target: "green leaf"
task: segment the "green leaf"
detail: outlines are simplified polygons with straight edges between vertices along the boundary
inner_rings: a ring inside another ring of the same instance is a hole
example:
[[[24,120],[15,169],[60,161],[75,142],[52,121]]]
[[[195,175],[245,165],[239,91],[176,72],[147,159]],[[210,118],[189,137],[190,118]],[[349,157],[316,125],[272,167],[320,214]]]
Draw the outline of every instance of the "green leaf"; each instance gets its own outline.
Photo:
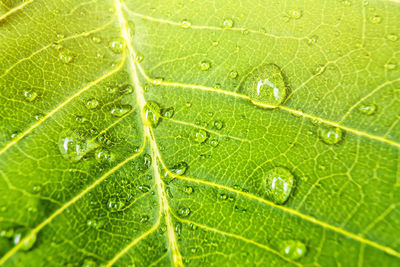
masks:
[[[190,1],[95,1],[7,0],[0,3],[0,262],[4,266],[284,266],[296,265],[317,266],[398,266],[400,262],[399,158],[400,138],[400,45],[399,1],[393,1]]]

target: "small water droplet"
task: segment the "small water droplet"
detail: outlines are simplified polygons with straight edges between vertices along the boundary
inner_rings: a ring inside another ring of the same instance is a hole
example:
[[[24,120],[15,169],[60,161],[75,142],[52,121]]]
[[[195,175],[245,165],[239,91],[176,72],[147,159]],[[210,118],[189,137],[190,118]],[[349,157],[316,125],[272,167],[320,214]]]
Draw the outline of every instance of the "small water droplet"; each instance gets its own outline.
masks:
[[[289,16],[294,19],[298,19],[302,17],[302,12],[301,10],[293,9],[295,10],[291,10],[289,13]]]
[[[135,25],[133,21],[128,21],[128,33],[131,39],[132,39],[135,33]]]
[[[104,227],[105,221],[103,220],[90,219],[87,221],[87,225],[90,227],[91,227],[95,229],[100,229],[103,225]]]
[[[141,192],[145,193],[150,191],[151,190],[150,186],[146,185],[139,185],[138,188]]]
[[[208,139],[208,135],[207,131],[206,131],[202,129],[198,129],[194,131],[193,136],[194,141],[201,144],[202,143],[203,143]]]
[[[315,35],[311,36],[308,40],[308,45],[311,45],[309,46],[316,44],[318,40],[318,36]]]
[[[146,123],[149,126],[153,127],[157,127],[158,124],[160,120],[161,114],[161,109],[159,104],[153,101],[149,101],[145,104],[144,108],[144,112]]]
[[[83,131],[78,129],[74,130],[67,129],[62,131],[60,135],[58,145],[59,143],[59,149],[63,157],[68,160],[72,162],[77,162],[84,156],[89,152],[98,147],[98,144],[90,139],[90,136],[87,136]]]
[[[274,108],[279,105],[283,104],[286,99],[288,91],[288,86],[285,78],[281,70],[277,65],[273,64],[266,64],[256,69],[252,74],[248,76],[243,85],[243,86],[247,91],[247,93],[251,100],[253,104],[268,108]]]
[[[101,43],[102,39],[101,38],[96,36],[92,36],[91,40],[95,43],[98,43],[96,44]]]
[[[320,75],[325,71],[326,67],[323,65],[318,65],[313,71],[312,73],[317,76]]]
[[[120,211],[124,208],[125,204],[125,203],[120,200],[116,197],[112,197],[108,200],[107,204],[107,208],[111,211],[109,212],[116,212]]]
[[[181,217],[185,217],[189,216],[191,212],[190,208],[184,207],[183,207],[179,209],[178,213]]]
[[[132,108],[130,105],[120,105],[122,106],[115,107],[111,110],[110,114],[116,117],[121,117],[127,114]]]
[[[158,86],[162,84],[164,79],[162,78],[155,78],[152,80],[152,84],[156,86]]]
[[[217,147],[219,144],[218,140],[214,139],[213,139],[210,141],[210,145],[213,147]]]
[[[223,128],[224,124],[222,121],[218,120],[215,120],[213,124],[215,129],[220,130]]]
[[[213,47],[215,47],[219,45],[219,42],[217,41],[213,41],[212,44]]]
[[[87,108],[91,110],[97,108],[99,104],[99,101],[97,99],[93,98],[88,100],[87,99],[86,106]]]
[[[341,129],[340,128],[330,127],[322,127],[318,128],[318,135],[323,142],[331,145],[336,144],[342,140],[342,138],[343,134]]]
[[[390,35],[389,33],[386,37],[388,40],[394,42],[398,40],[398,36],[396,34],[392,33]]]
[[[173,117],[174,113],[174,109],[173,107],[169,107],[169,108],[164,109],[162,113],[163,113],[163,117],[167,119],[171,119]]]
[[[371,17],[370,18],[370,22],[374,24],[378,24],[381,23],[382,19],[379,15],[375,15]]]
[[[175,231],[177,235],[177,236],[181,236],[182,230],[182,223],[178,222],[177,222],[175,227]]]
[[[386,63],[384,66],[385,70],[394,70],[396,68],[396,64],[392,63]]]
[[[229,197],[225,194],[219,194],[218,199],[222,201],[229,199],[227,198]]]
[[[144,55],[140,53],[137,53],[135,57],[135,61],[138,63],[142,62],[144,58]]]
[[[211,66],[211,62],[206,60],[205,60],[201,62],[200,64],[200,68],[203,72],[204,71],[208,70]]]
[[[132,94],[134,90],[132,85],[128,84],[125,84],[119,87],[119,93],[123,95],[125,95]]]
[[[302,258],[306,253],[307,252],[307,248],[306,247],[302,242],[294,240],[286,240],[281,242],[280,247],[280,253],[284,256],[290,259],[295,260]]]
[[[24,92],[24,96],[25,100],[29,102],[33,102],[38,96],[38,95],[35,91],[31,90],[25,90]]]
[[[233,20],[229,18],[225,18],[227,19],[224,19],[223,24],[223,28],[232,28],[234,24]]]
[[[233,70],[229,72],[228,77],[232,79],[236,79],[238,76],[238,72],[234,70]]]
[[[190,28],[192,25],[190,21],[186,19],[182,19],[184,20],[181,20],[181,27],[187,29],[185,28]]]
[[[184,175],[188,168],[188,164],[185,162],[179,162],[169,169],[171,173],[178,175]]]
[[[73,59],[74,58],[70,55],[66,55],[68,54],[61,53],[60,55],[59,53],[59,59],[65,64],[71,63]]]
[[[21,250],[26,251],[30,250],[32,248],[36,241],[36,235],[35,233],[31,233],[28,229],[24,228],[20,228],[15,231],[13,238],[13,244],[16,245],[20,243],[23,239],[29,235],[30,236],[23,244],[20,248]]]
[[[376,112],[377,108],[378,107],[374,104],[363,104],[359,106],[358,110],[362,113],[366,115],[372,115]]]
[[[267,197],[277,204],[284,204],[289,197],[294,187],[295,183],[295,179],[292,173],[287,169],[283,167],[274,167],[267,172],[267,175],[263,183]]]
[[[193,187],[189,186],[186,186],[184,192],[189,195],[192,194],[194,190],[193,191]]]
[[[32,187],[32,191],[35,195],[36,194],[40,192],[42,188],[41,185],[37,184]]]
[[[121,40],[115,40],[110,42],[110,48],[115,54],[119,54],[122,53],[124,46],[124,42]]]
[[[114,161],[115,157],[115,155],[108,150],[104,148],[99,148],[95,153],[95,158],[97,162],[102,164],[106,163],[110,163]]]
[[[98,267],[98,265],[94,260],[90,259],[85,259],[81,267]]]

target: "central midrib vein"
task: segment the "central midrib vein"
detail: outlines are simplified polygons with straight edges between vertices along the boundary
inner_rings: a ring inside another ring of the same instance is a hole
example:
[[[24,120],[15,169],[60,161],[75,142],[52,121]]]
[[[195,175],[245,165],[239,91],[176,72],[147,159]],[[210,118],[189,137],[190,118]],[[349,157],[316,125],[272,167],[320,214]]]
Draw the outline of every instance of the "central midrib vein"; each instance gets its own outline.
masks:
[[[178,248],[177,240],[174,232],[173,225],[169,211],[169,204],[165,192],[164,184],[161,178],[157,161],[160,157],[160,153],[151,133],[152,129],[143,122],[145,122],[144,109],[146,102],[142,88],[137,74],[135,58],[136,58],[136,54],[133,48],[131,35],[129,34],[127,22],[123,14],[121,0],[115,0],[115,6],[122,36],[125,41],[125,44],[128,51],[127,55],[131,78],[135,86],[135,90],[137,106],[139,107],[143,126],[144,136],[149,141],[152,152],[152,165],[154,173],[154,178],[158,193],[160,196],[160,207],[164,214],[167,227],[168,239],[169,246],[172,254],[171,256],[173,261],[174,266],[183,266],[182,257]]]

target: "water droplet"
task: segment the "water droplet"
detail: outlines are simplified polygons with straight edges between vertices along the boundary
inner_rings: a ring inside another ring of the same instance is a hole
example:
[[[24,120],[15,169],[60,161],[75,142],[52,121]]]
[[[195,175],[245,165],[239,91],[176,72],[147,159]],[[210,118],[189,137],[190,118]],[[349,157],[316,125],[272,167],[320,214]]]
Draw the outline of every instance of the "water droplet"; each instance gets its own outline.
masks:
[[[315,35],[311,36],[308,40],[308,45],[311,45],[309,46],[316,44],[318,40],[318,36]]]
[[[323,65],[318,65],[313,71],[312,73],[317,76],[320,75],[325,71],[326,67]]]
[[[176,164],[172,167],[170,169],[171,172],[178,175],[182,175],[186,172],[188,168],[188,164],[185,162],[180,162]]]
[[[35,195],[36,194],[40,192],[42,188],[41,185],[37,184],[32,187],[32,191]]]
[[[110,43],[110,48],[114,53],[119,54],[123,51],[124,46],[124,42],[121,40],[115,40]]]
[[[116,212],[121,211],[124,207],[125,206],[124,202],[123,202],[116,197],[112,197],[108,200],[107,204],[107,208],[111,211],[109,212]]]
[[[157,86],[161,85],[164,79],[162,78],[155,78],[152,80],[152,84],[156,86]]]
[[[150,186],[146,185],[139,185],[138,188],[141,192],[145,193],[150,191],[151,190]]]
[[[398,40],[398,36],[397,35],[392,33],[393,34],[389,34],[385,37],[390,41],[394,41],[393,42]]]
[[[208,139],[208,135],[207,131],[206,131],[202,129],[198,129],[194,131],[193,138],[195,142],[200,143],[200,144],[204,142]]]
[[[73,58],[72,56],[62,53],[60,55],[59,53],[59,58],[63,63],[67,64],[71,62],[72,62]]]
[[[20,249],[24,251],[27,251],[31,249],[35,243],[36,241],[36,235],[35,233],[31,233],[28,229],[24,228],[21,228],[16,230],[14,235],[13,240],[14,245],[16,245],[20,243],[23,239],[29,235],[30,237],[25,241],[24,242]]]
[[[255,70],[252,74],[248,76],[244,83],[243,88],[247,89],[247,93],[251,100],[253,104],[258,105],[269,108],[274,108],[279,105],[283,103],[286,99],[288,91],[288,86],[285,78],[281,70],[277,65],[273,64],[268,64],[260,67]]]
[[[115,157],[113,153],[112,153],[108,150],[103,148],[99,148],[101,149],[96,150],[95,154],[95,158],[97,162],[102,164],[106,163],[110,163],[114,161]]]
[[[81,267],[98,267],[98,265],[94,260],[90,259],[85,259]]]
[[[224,18],[223,24],[223,28],[232,28],[234,23],[232,19],[228,18],[226,18],[225,20]]]
[[[163,110],[163,117],[167,119],[171,119],[173,117],[174,113],[174,109],[173,107],[169,107],[169,108]]]
[[[130,105],[120,105],[122,106],[114,107],[111,111],[111,115],[115,116],[116,117],[121,117],[127,114],[132,108]]]
[[[165,191],[168,197],[172,199],[173,197],[173,195],[171,191],[170,187],[166,187]]]
[[[215,129],[220,130],[223,128],[224,124],[222,121],[218,120],[215,120],[213,124]]]
[[[218,199],[222,201],[229,199],[227,198],[229,197],[225,194],[219,194]]]
[[[277,204],[284,204],[289,197],[294,187],[295,179],[292,173],[287,169],[283,167],[274,167],[268,171],[264,183],[265,190],[267,197]]]
[[[236,79],[238,76],[238,72],[234,70],[233,70],[229,72],[228,77],[232,79]]]
[[[137,53],[135,57],[135,61],[138,63],[142,62],[144,58],[144,55],[140,53]]]
[[[385,69],[388,70],[394,70],[396,68],[396,64],[392,63],[386,63],[384,66]]]
[[[214,139],[213,139],[210,141],[210,145],[213,147],[217,147],[219,144],[218,140]]]
[[[214,47],[218,46],[219,42],[218,41],[214,41],[213,43],[212,41],[212,46]]]
[[[193,187],[189,186],[186,186],[184,192],[189,195],[192,194],[194,190],[193,191]]]
[[[184,28],[190,28],[192,26],[191,22],[186,19],[183,19],[181,22],[181,27]]]
[[[24,92],[24,96],[25,100],[31,102],[35,100],[38,96],[38,95],[35,91],[31,90],[25,90]]]
[[[331,145],[336,144],[342,140],[342,135],[343,137],[342,131],[340,128],[328,127],[320,127],[317,132],[320,138],[324,143],[329,144]]]
[[[182,232],[182,223],[178,222],[177,222],[175,227],[175,231],[178,237],[179,236],[180,236]]]
[[[201,62],[200,64],[200,68],[203,72],[204,71],[208,70],[211,66],[211,62],[206,60],[205,60]]]
[[[92,36],[91,40],[95,43],[101,43],[102,39],[100,37]]]
[[[178,213],[181,217],[185,217],[189,216],[191,212],[190,208],[184,207],[183,207],[179,209]]]
[[[86,103],[86,107],[91,110],[97,108],[99,104],[99,101],[98,100],[93,98],[94,99],[89,99]]]
[[[57,43],[54,43],[50,46],[53,48],[57,50],[61,50],[63,47],[63,46]]]
[[[146,123],[149,126],[153,127],[157,127],[158,124],[160,120],[161,114],[161,109],[159,104],[153,101],[149,101],[145,104],[144,108],[144,112]]]
[[[286,240],[281,242],[280,247],[280,253],[284,256],[290,259],[295,260],[302,258],[306,253],[307,252],[307,248],[306,247],[302,242],[294,240]]]
[[[289,16],[294,19],[298,19],[302,17],[302,11],[300,10],[292,10],[289,12]]]
[[[132,37],[133,39],[133,37],[135,33],[135,25],[133,21],[128,21],[128,33],[131,39]]]
[[[119,93],[123,95],[125,95],[132,94],[134,90],[132,85],[128,84],[124,84],[126,85],[122,85],[119,89]]]
[[[144,84],[143,88],[144,92],[149,92],[151,87],[150,84],[146,83],[147,84]]]
[[[139,222],[141,223],[145,223],[149,221],[150,217],[147,215],[142,215],[140,218]]]
[[[378,24],[381,23],[382,19],[379,15],[375,15],[371,17],[370,18],[370,22],[374,24]]]
[[[90,140],[90,136],[88,136],[81,130],[72,130],[68,129],[61,132],[60,137],[58,142],[60,151],[64,158],[72,162],[77,162],[84,156],[89,152],[98,147],[98,144],[92,140]]]
[[[374,104],[363,104],[359,106],[358,110],[362,113],[366,115],[372,115],[376,112],[377,108],[378,107]]]
[[[87,225],[90,227],[97,229],[100,229],[103,225],[104,227],[105,222],[106,221],[102,220],[91,219],[87,221]]]

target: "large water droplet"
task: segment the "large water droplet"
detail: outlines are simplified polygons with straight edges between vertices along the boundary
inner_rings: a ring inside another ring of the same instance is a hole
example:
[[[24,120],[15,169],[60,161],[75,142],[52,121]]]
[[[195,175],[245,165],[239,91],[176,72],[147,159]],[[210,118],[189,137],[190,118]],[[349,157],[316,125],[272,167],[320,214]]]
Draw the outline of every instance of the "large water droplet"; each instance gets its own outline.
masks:
[[[280,247],[280,253],[284,256],[290,259],[295,260],[302,258],[306,253],[307,252],[307,248],[306,247],[302,242],[294,240],[286,240],[281,242]]]
[[[273,64],[266,64],[256,69],[253,73],[248,76],[243,85],[243,87],[246,91],[253,104],[268,108],[273,108],[278,106],[283,103],[286,99],[288,92],[288,86],[285,78],[281,70],[277,65]]]
[[[266,194],[274,203],[279,204],[284,204],[289,197],[294,187],[295,183],[295,179],[292,173],[287,169],[283,167],[274,167],[268,171],[264,183]]]
[[[98,147],[98,144],[94,140],[90,140],[90,136],[86,135],[84,131],[76,129],[74,130],[68,129],[63,131],[60,135],[59,142],[58,141],[60,151],[64,158],[72,162],[77,162],[84,156],[89,152]]]
[[[378,107],[374,104],[363,104],[359,106],[358,110],[362,113],[366,115],[372,115],[376,112],[377,108]]]
[[[32,248],[36,241],[36,234],[31,234],[31,233],[28,229],[24,228],[19,228],[21,229],[17,229],[14,234],[13,241],[14,245],[16,245],[20,243],[23,239],[29,235],[31,236],[26,240],[25,240],[20,249],[26,251],[30,250]]]
[[[157,126],[160,120],[161,114],[161,109],[159,104],[153,101],[149,101],[145,104],[144,108],[144,112],[146,123],[148,126],[155,127]]]
[[[339,128],[329,127],[325,127],[321,126],[323,127],[318,128],[318,135],[323,142],[331,145],[336,144],[342,140],[342,138],[343,134],[341,129]]]
[[[24,96],[25,100],[30,102],[34,101],[37,97],[38,95],[35,91],[31,90],[25,90],[24,92]]]
[[[132,108],[130,105],[120,105],[122,106],[114,107],[111,111],[111,115],[115,116],[116,117],[121,117],[127,114]]]
[[[208,139],[208,135],[207,131],[206,131],[202,129],[196,129],[193,134],[193,138],[195,142],[199,143],[203,143],[204,142]]]

